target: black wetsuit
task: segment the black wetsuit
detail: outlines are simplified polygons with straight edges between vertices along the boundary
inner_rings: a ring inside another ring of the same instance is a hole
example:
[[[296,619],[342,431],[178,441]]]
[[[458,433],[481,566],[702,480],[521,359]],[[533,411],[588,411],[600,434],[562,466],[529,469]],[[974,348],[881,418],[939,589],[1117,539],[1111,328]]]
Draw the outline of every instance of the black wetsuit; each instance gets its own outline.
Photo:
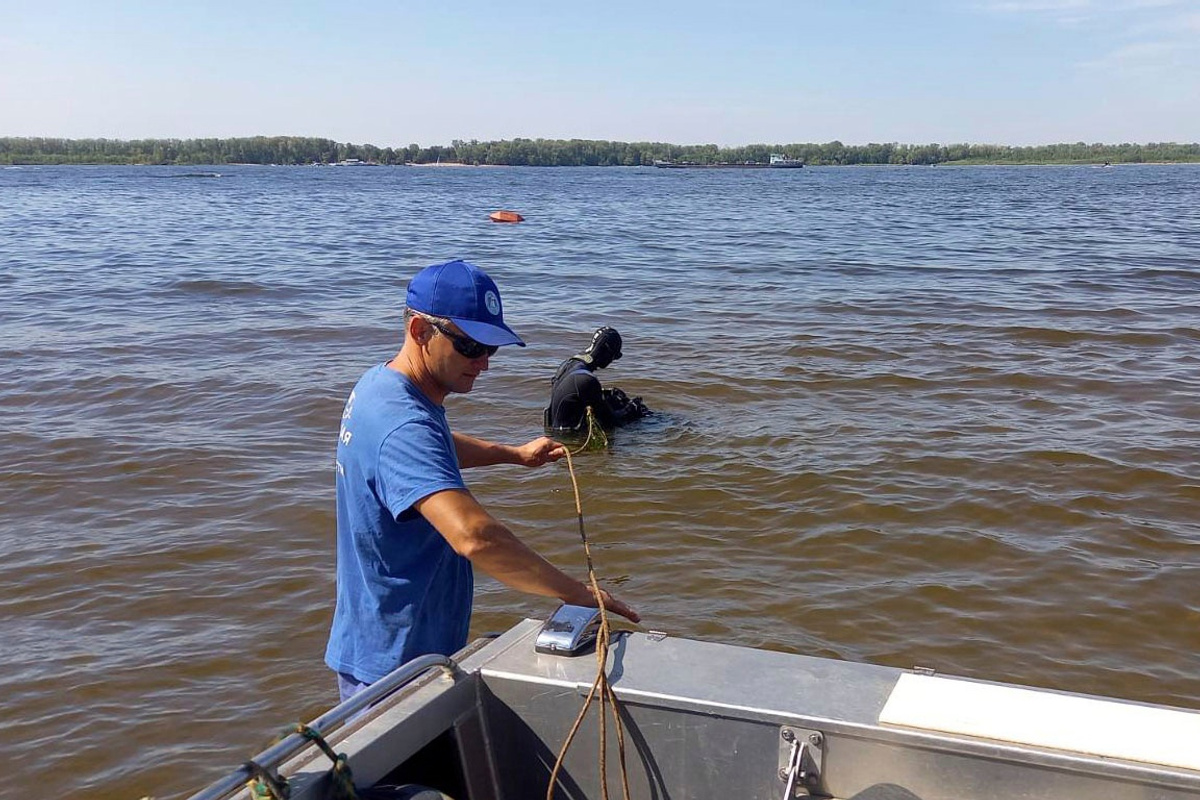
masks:
[[[585,426],[587,408],[591,406],[600,425],[607,429],[638,419],[648,413],[639,398],[630,399],[619,389],[603,390],[600,382],[583,360],[573,357],[562,364],[552,381],[550,404],[544,411],[544,424],[550,430],[580,430]]]

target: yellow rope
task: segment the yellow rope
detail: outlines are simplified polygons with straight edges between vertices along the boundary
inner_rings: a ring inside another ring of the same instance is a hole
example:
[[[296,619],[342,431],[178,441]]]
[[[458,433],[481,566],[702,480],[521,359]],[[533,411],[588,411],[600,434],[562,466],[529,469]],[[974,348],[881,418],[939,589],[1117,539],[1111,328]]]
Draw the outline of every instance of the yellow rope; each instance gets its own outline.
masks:
[[[616,727],[624,800],[629,800],[630,794],[626,767],[624,734],[618,701],[609,684],[606,671],[611,631],[601,591],[596,577],[588,539],[586,534],[578,484],[572,461],[572,451],[567,449],[566,458],[573,489],[580,535],[585,553],[589,584],[597,603],[601,622],[596,642],[597,674],[589,692],[561,748],[550,776],[545,800],[552,800],[555,786],[566,755],[578,731],[594,697],[599,693],[599,768],[602,799],[609,800],[606,758],[607,754],[606,701],[611,711]],[[588,411],[589,433],[588,438],[575,453],[581,452],[591,439],[593,430],[599,428],[590,407]]]

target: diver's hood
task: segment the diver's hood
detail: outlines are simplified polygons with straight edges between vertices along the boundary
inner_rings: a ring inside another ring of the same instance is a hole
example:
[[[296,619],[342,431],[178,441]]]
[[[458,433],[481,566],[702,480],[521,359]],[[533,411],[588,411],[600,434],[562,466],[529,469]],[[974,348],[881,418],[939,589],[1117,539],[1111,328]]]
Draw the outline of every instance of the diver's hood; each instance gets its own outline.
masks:
[[[588,364],[601,368],[620,358],[622,354],[622,337],[616,329],[608,326],[604,326],[596,330],[588,347],[578,358]]]

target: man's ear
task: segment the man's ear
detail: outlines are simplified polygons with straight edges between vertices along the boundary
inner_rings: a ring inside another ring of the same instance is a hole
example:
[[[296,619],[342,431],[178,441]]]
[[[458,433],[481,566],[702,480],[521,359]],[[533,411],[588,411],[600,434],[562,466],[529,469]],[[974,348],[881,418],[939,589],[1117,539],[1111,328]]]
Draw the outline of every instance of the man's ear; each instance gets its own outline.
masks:
[[[431,327],[426,320],[419,316],[413,315],[407,320],[406,327],[406,335],[420,346],[424,346],[428,341],[430,337]]]

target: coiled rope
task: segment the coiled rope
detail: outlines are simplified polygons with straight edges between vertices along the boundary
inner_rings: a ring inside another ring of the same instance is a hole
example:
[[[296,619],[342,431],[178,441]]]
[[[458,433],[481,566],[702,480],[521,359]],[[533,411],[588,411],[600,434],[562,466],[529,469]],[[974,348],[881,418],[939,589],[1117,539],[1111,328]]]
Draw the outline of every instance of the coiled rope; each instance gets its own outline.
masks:
[[[609,800],[607,779],[607,747],[606,706],[615,721],[624,800],[629,800],[630,793],[626,766],[624,730],[618,701],[610,686],[606,672],[611,632],[602,594],[596,576],[588,538],[585,529],[578,482],[573,466],[571,449],[566,449],[566,460],[573,488],[579,531],[585,555],[589,583],[597,604],[601,622],[596,641],[597,674],[589,692],[560,750],[548,782],[546,800],[552,800],[558,777],[567,753],[595,697],[599,694],[599,770],[602,800]],[[603,437],[603,431],[589,406],[587,413],[588,437],[575,453],[583,452],[597,429]]]

